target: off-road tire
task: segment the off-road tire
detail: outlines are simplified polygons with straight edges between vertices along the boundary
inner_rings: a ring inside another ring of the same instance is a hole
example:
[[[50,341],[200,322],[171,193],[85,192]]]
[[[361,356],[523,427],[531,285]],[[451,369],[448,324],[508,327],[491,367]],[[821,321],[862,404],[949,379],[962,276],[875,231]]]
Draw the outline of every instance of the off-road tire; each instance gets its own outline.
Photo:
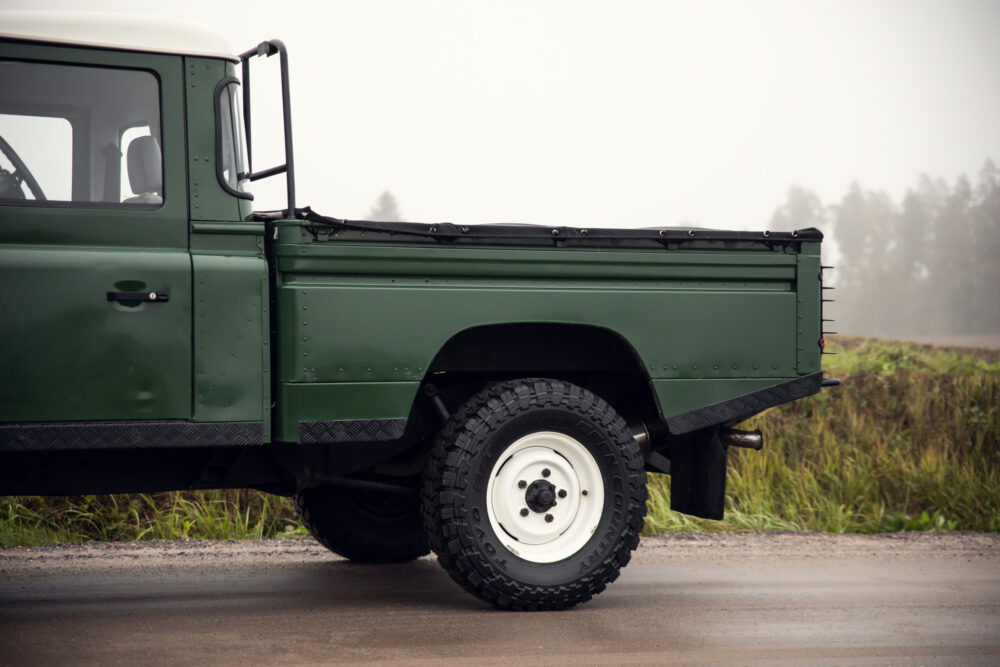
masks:
[[[448,421],[434,444],[422,487],[423,514],[431,547],[448,574],[468,592],[499,607],[516,610],[551,610],[567,608],[590,599],[616,579],[638,545],[646,509],[646,478],[640,449],[620,415],[602,399],[574,384],[548,379],[526,379],[493,384],[467,401]],[[511,536],[498,536],[487,516],[487,487],[499,458],[516,439],[541,431],[566,434],[584,446],[594,458],[604,486],[604,506],[597,527],[584,545],[571,555],[555,562],[534,562],[520,558],[503,545]]]
[[[411,561],[430,552],[421,518],[419,497],[413,496],[399,496],[349,488],[326,486],[305,489],[295,496],[295,506],[305,526],[318,541],[336,554],[360,563],[399,563]]]

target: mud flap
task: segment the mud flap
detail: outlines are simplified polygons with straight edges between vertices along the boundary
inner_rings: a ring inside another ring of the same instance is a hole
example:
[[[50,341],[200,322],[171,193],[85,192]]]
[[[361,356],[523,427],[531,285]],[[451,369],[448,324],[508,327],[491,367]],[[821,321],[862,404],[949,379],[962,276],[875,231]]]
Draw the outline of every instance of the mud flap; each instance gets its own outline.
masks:
[[[678,438],[670,448],[671,474],[671,508],[675,511],[707,519],[720,520],[724,517],[727,451],[720,442],[716,428],[712,427],[687,434]]]

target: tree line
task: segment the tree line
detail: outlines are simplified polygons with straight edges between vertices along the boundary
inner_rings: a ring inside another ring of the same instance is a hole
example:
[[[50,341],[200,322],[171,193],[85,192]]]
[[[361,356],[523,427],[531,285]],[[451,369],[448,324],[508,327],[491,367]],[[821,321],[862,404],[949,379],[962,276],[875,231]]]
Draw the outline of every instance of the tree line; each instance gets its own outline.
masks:
[[[836,302],[826,311],[837,320],[835,329],[843,333],[900,338],[941,335],[1000,334],[1000,171],[990,159],[982,166],[975,184],[964,174],[951,183],[924,175],[897,203],[885,192],[867,190],[855,182],[837,204],[824,205],[816,194],[797,185],[789,189],[785,203],[774,212],[769,227],[774,230],[789,230],[811,226],[830,231],[839,253],[832,275]]]

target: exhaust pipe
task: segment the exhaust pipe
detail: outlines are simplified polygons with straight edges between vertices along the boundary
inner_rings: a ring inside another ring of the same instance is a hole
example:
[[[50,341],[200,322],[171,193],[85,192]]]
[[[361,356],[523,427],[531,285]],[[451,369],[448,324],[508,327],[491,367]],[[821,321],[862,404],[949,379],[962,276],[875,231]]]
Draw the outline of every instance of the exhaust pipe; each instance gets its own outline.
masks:
[[[650,434],[644,422],[640,420],[636,420],[627,424],[627,427],[634,440],[639,444],[641,450],[644,452],[648,450],[650,445]]]
[[[724,426],[718,428],[718,435],[721,443],[727,447],[735,447],[746,448],[756,450],[761,450],[763,446],[763,440],[761,430],[747,431],[739,430]]]

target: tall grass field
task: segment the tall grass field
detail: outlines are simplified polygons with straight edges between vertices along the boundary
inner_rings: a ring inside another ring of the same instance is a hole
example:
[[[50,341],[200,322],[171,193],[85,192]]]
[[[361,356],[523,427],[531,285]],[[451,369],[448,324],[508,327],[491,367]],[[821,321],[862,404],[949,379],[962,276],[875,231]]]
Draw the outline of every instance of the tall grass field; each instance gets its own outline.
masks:
[[[646,535],[683,531],[738,531],[805,530],[863,533],[908,530],[1000,530],[1000,352],[839,337],[827,346],[836,355],[825,357],[827,374],[843,379],[843,386],[763,413],[740,428],[761,428],[766,442],[763,451],[730,449],[726,518],[722,522],[699,520],[669,510],[669,477],[651,474]],[[306,534],[289,500],[252,491],[215,491],[54,498],[0,497],[0,546],[37,545],[59,542],[205,538],[218,539],[256,539]]]

